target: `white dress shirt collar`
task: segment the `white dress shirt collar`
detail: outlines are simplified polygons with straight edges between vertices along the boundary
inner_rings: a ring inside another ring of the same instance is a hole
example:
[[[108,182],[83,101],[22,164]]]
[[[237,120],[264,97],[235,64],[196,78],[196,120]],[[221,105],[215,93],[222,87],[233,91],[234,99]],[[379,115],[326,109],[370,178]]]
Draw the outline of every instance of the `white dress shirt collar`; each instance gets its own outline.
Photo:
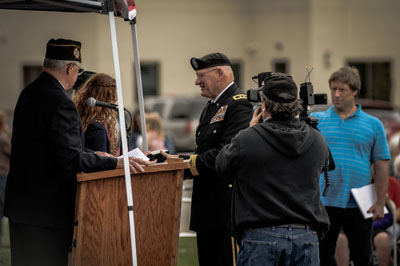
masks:
[[[221,91],[217,97],[215,99],[211,100],[211,103],[216,103],[217,101],[224,92],[234,83],[233,81],[229,84],[228,85],[225,89]]]

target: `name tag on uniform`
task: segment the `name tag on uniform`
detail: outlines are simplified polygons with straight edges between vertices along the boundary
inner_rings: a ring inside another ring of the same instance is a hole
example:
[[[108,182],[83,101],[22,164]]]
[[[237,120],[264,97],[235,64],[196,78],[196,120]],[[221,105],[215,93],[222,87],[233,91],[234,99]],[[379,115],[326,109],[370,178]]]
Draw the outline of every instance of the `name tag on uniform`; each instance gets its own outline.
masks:
[[[217,122],[223,121],[224,119],[225,114],[228,107],[228,105],[226,105],[221,107],[220,107],[217,112],[211,119],[210,124]]]

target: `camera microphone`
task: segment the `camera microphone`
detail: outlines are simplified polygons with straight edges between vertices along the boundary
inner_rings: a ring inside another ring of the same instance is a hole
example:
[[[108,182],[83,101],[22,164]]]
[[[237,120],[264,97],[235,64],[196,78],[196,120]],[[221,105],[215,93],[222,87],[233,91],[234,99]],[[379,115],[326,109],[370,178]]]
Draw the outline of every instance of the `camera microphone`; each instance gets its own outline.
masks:
[[[87,105],[91,107],[97,106],[110,108],[116,110],[118,109],[118,105],[112,104],[113,103],[108,103],[96,100],[95,98],[91,97],[87,99]]]

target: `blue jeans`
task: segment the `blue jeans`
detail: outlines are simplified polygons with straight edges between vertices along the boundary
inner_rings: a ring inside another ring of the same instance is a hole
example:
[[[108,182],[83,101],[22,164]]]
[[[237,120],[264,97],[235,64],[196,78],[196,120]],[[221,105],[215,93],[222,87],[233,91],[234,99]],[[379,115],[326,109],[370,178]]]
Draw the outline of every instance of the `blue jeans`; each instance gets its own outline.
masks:
[[[317,232],[308,228],[309,229],[303,229],[287,227],[277,227],[274,226],[262,228],[246,230],[243,236],[241,249],[240,249],[237,261],[237,266],[255,266],[286,265],[290,266],[301,265],[319,265],[319,244]]]

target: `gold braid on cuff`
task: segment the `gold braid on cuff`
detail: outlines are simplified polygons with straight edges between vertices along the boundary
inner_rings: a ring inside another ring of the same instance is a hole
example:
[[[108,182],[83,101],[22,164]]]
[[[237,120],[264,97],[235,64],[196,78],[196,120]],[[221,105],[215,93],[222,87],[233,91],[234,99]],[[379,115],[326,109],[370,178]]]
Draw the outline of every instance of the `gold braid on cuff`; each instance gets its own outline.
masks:
[[[198,169],[197,171],[196,164],[197,154],[194,154],[190,156],[190,170],[193,176],[198,176],[199,174]]]

